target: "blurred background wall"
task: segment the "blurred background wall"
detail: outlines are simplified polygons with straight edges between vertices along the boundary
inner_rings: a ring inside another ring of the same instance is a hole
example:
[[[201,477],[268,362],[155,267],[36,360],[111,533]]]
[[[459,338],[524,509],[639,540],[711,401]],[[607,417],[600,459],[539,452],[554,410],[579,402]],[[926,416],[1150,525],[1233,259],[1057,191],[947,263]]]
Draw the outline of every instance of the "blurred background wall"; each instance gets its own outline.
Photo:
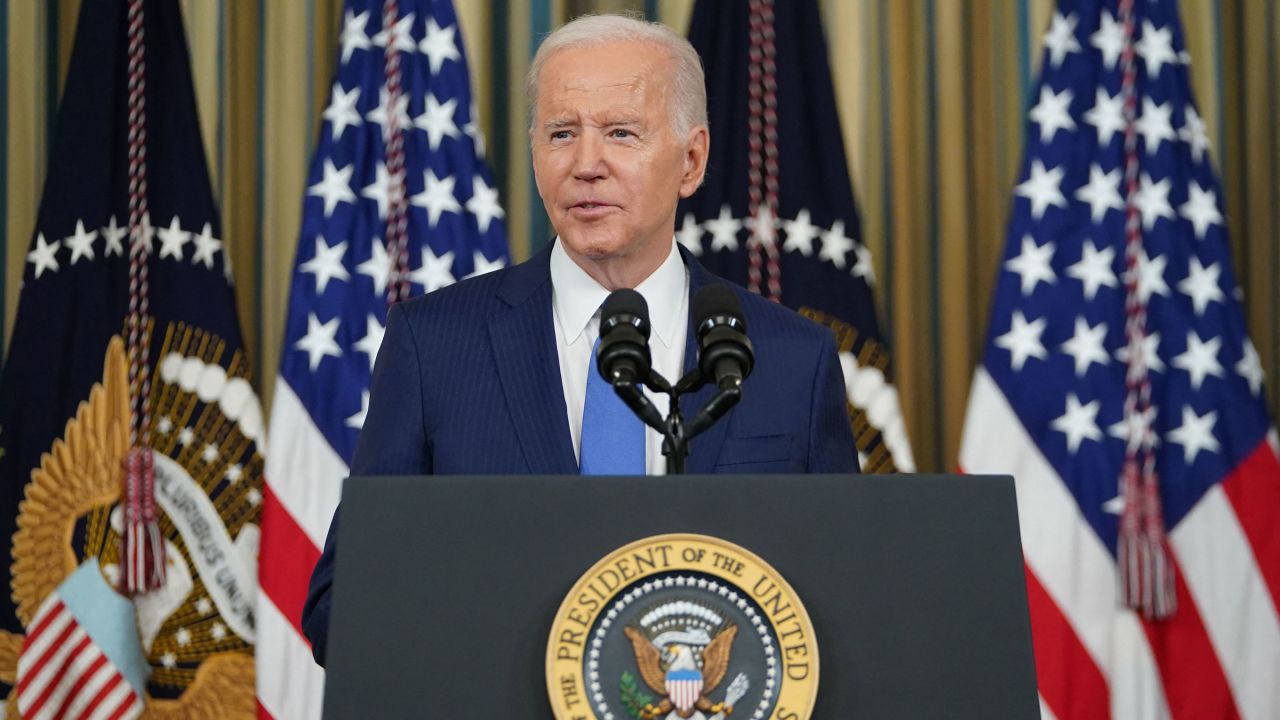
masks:
[[[878,310],[885,324],[915,457],[920,470],[947,470],[954,466],[971,374],[980,354],[1022,145],[1026,110],[1054,0],[821,0],[851,174],[863,217],[864,239],[874,253]],[[280,354],[287,296],[309,160],[334,74],[342,0],[178,0],[184,9],[205,146],[237,285],[238,309],[262,398],[268,404]],[[1227,222],[1242,283],[1249,328],[1267,371],[1272,416],[1280,403],[1280,194],[1280,10],[1274,0],[1182,0],[1181,9],[1196,95],[1224,186]],[[490,160],[497,176],[515,259],[523,259],[546,243],[551,233],[532,183],[527,147],[523,77],[539,37],[582,12],[631,11],[685,30],[693,0],[455,0]],[[0,62],[0,226],[5,234],[0,270],[5,342],[11,331],[22,270],[43,185],[48,145],[81,0],[5,0],[0,26],[8,50]]]

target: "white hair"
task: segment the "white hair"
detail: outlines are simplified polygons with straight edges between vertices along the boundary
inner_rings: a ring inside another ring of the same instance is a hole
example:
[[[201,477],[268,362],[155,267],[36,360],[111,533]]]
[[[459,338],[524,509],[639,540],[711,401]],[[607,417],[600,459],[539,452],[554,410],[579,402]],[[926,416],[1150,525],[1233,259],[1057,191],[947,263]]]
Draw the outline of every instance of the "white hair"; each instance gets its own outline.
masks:
[[[581,16],[550,33],[542,41],[532,61],[526,80],[526,86],[531,128],[536,114],[540,73],[548,58],[558,51],[573,48],[593,47],[620,42],[650,42],[662,48],[672,62],[674,72],[671,82],[672,94],[670,108],[673,129],[679,137],[685,137],[695,126],[708,124],[705,78],[700,58],[691,44],[667,26],[628,15],[602,14]]]

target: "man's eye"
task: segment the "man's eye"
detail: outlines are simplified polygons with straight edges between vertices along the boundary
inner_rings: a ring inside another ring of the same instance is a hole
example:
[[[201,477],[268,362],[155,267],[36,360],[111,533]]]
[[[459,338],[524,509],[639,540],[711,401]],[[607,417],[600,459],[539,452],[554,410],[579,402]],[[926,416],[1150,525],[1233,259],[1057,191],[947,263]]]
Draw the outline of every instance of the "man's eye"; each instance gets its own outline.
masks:
[[[562,130],[558,131],[551,132],[551,140],[559,140],[568,139],[570,136],[570,132],[566,130]]]
[[[622,139],[632,137],[635,135],[631,131],[624,129],[615,129],[610,132],[611,137]]]

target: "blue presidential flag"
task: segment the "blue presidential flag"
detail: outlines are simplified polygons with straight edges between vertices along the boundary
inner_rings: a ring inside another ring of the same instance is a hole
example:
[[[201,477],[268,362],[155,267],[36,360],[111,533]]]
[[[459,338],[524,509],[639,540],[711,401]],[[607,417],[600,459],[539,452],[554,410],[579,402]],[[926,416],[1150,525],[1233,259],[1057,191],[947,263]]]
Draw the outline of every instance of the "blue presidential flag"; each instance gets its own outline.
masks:
[[[315,665],[299,624],[307,582],[323,544],[368,406],[372,368],[382,339],[389,304],[503,267],[508,258],[504,217],[477,125],[461,34],[452,3],[426,0],[347,0],[338,47],[338,65],[301,205],[302,218],[271,420],[272,438],[264,512],[260,594],[259,699],[265,713],[277,717],[319,717],[324,672]]]
[[[704,61],[712,142],[704,187],[678,206],[677,239],[714,272],[827,325],[835,332],[848,393],[849,413],[863,469],[869,472],[913,471],[914,463],[890,370],[889,351],[879,328],[872,292],[874,277],[871,255],[863,239],[843,147],[818,4],[813,0],[752,0],[699,0],[694,9],[688,37]]]
[[[0,583],[7,591],[0,594],[0,680],[18,686],[17,700],[25,717],[73,717],[72,709],[135,717],[146,703],[160,702],[177,714],[249,718],[254,712],[252,650],[256,632],[254,610],[264,427],[237,321],[228,257],[204,156],[179,5],[175,2],[101,0],[83,3],[52,143],[47,177],[25,266],[15,326],[0,386]],[[135,548],[157,554],[122,557],[121,536],[131,528],[155,533]],[[137,631],[114,636],[103,614],[124,608]],[[74,586],[93,586],[93,602],[72,603]],[[126,602],[112,587],[151,590]],[[61,597],[71,613],[46,612]],[[50,633],[48,623],[64,623],[67,631]]]

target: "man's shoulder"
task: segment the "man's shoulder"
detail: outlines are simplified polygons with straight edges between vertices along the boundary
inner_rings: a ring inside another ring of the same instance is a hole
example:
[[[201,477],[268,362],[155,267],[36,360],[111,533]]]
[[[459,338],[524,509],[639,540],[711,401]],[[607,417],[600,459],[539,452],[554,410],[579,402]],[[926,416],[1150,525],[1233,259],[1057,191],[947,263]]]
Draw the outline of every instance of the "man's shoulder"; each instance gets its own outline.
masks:
[[[411,323],[429,323],[435,320],[448,320],[451,325],[461,318],[472,323],[525,300],[539,285],[537,267],[530,267],[536,261],[530,260],[524,263],[508,266],[485,274],[467,278],[453,284],[403,302],[398,306]]]
[[[776,338],[785,339],[788,343],[819,344],[831,337],[830,330],[816,322],[779,303],[769,300],[734,283],[719,279],[733,288],[740,299],[747,326],[748,335],[757,341]]]

